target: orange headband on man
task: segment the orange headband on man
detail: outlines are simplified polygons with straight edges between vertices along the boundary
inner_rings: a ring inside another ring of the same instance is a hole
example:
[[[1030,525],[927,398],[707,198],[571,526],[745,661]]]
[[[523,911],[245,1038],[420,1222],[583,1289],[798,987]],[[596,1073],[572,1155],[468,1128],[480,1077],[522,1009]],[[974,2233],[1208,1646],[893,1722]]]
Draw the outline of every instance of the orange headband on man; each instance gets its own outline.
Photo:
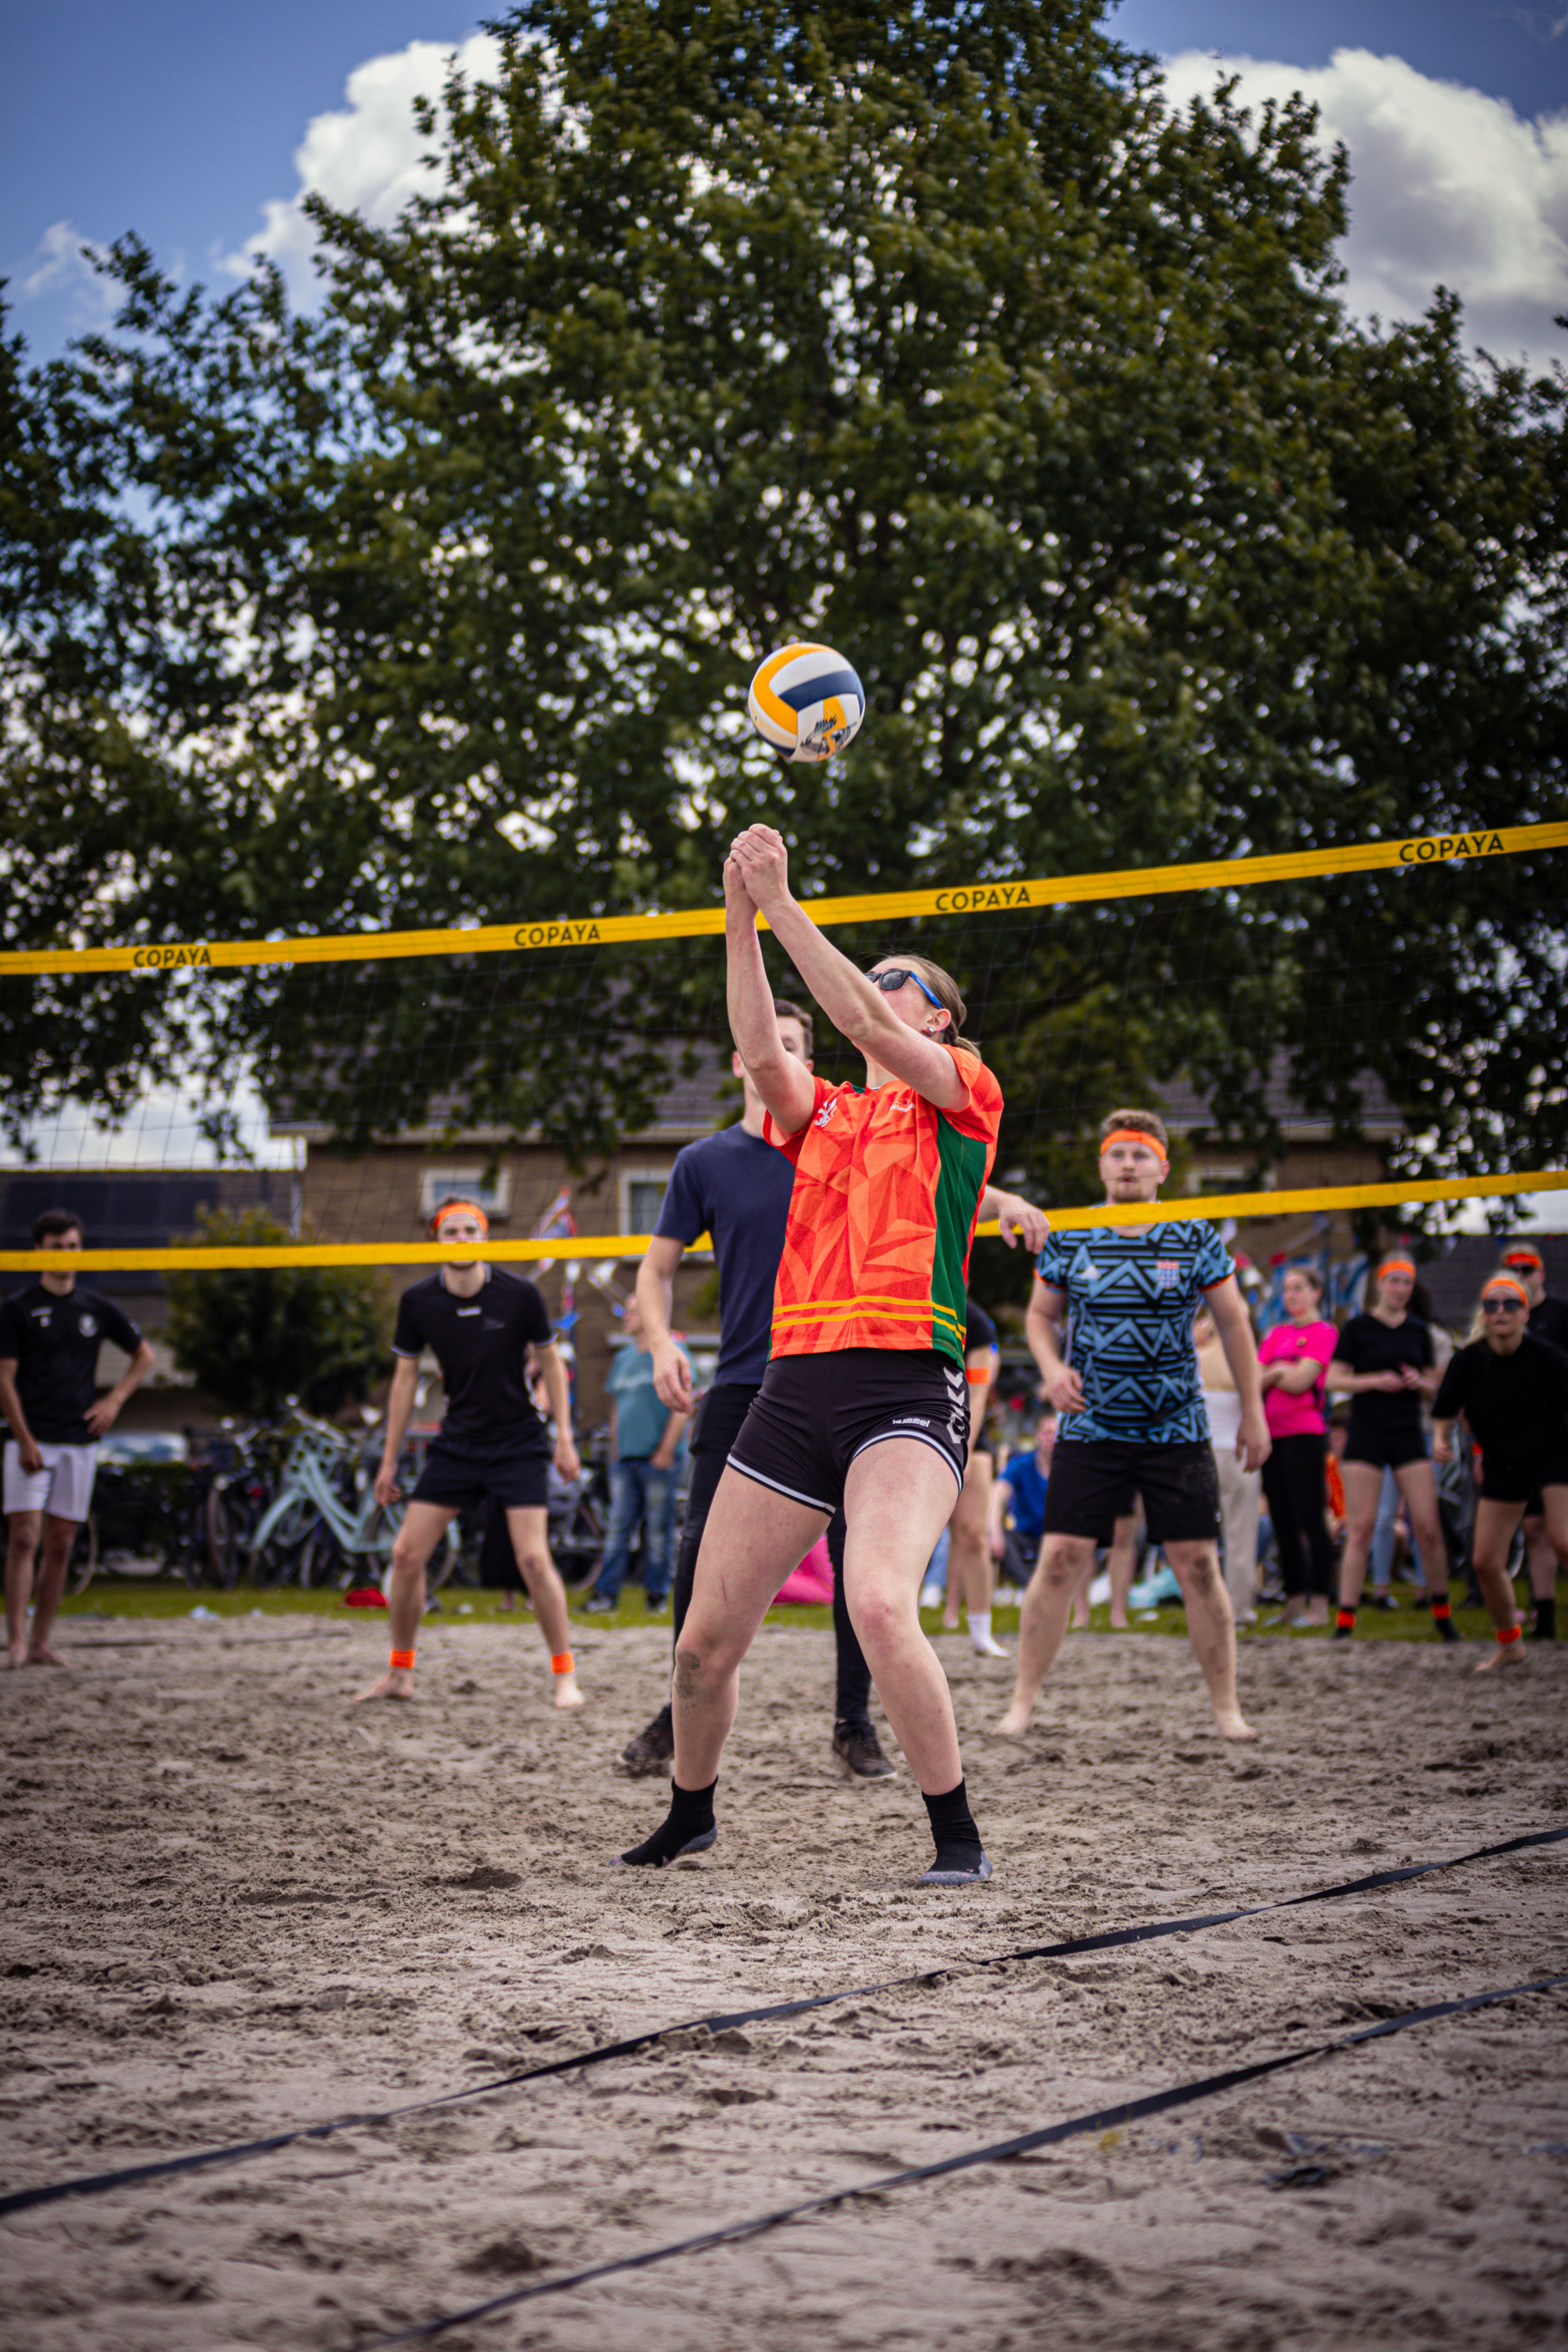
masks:
[[[478,1219],[483,1235],[488,1235],[489,1225],[487,1213],[477,1202],[455,1198],[445,1202],[431,1215],[429,1229],[433,1237],[439,1239],[441,1224],[447,1217],[459,1213],[470,1213]]]
[[[1403,1255],[1395,1255],[1382,1260],[1376,1269],[1379,1280],[1386,1272],[1396,1271],[1407,1273],[1413,1280],[1416,1278],[1417,1270],[1414,1262]]]
[[[1117,1129],[1102,1139],[1100,1148],[1100,1157],[1112,1146],[1119,1143],[1141,1146],[1150,1150],[1159,1159],[1163,1174],[1169,1174],[1169,1160],[1157,1138],[1144,1130]]]
[[[1507,1290],[1516,1294],[1520,1302],[1528,1307],[1529,1297],[1525,1286],[1510,1275],[1496,1275],[1489,1279],[1482,1293],[1483,1302],[1495,1292]]]
[[[1507,1250],[1503,1254],[1503,1264],[1510,1265],[1528,1265],[1543,1272],[1543,1260],[1538,1250],[1526,1246],[1517,1246]]]

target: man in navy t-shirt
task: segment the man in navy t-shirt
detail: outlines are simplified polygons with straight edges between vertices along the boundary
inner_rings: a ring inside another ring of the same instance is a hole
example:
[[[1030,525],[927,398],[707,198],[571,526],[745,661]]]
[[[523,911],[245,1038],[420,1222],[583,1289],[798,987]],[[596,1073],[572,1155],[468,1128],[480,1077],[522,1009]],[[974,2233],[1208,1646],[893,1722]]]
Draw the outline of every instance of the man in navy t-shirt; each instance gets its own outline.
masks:
[[[637,1297],[659,1397],[673,1411],[691,1412],[695,1401],[688,1358],[670,1334],[674,1274],[686,1249],[706,1232],[711,1238],[719,1277],[721,1333],[720,1360],[689,1433],[691,1473],[684,1529],[672,1584],[672,1612],[677,1641],[689,1602],[703,1528],[729,1454],[763,1381],[769,1356],[773,1297],[794,1181],[793,1163],[762,1137],[765,1108],[736,1052],[731,1065],[744,1091],[742,1120],[682,1150],[675,1160],[653,1241],[637,1276]],[[869,1717],[869,1675],[836,1576],[834,1606],[838,1669],[833,1747],[848,1773],[879,1779],[891,1771]],[[622,1761],[634,1773],[658,1772],[674,1758],[671,1713],[668,1701],[623,1751]],[[1023,1202],[992,1188],[981,1199],[981,1217],[1000,1216],[1010,1247],[1020,1231],[1032,1249],[1046,1239],[1046,1219]],[[812,1018],[797,1005],[774,1000],[784,1049],[811,1067]]]

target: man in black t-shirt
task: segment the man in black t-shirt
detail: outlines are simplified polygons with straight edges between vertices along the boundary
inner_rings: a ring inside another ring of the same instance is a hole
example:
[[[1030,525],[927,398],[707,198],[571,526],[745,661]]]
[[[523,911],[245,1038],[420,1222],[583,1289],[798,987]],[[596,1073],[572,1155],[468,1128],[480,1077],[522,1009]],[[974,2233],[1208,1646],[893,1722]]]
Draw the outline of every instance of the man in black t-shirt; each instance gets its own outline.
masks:
[[[407,1700],[413,1696],[416,1637],[426,1602],[425,1566],[458,1510],[489,1496],[503,1507],[521,1572],[550,1653],[557,1707],[583,1705],[575,1678],[564,1588],[551,1559],[546,1538],[550,1444],[528,1383],[526,1357],[533,1349],[555,1425],[554,1465],[563,1480],[576,1478],[581,1465],[573,1439],[566,1380],[542,1295],[532,1282],[477,1260],[458,1258],[402,1294],[393,1344],[397,1361],[389,1401],[382,1464],[374,1483],[376,1500],[388,1508],[400,1498],[396,1466],[415,1400],[421,1356],[429,1349],[440,1368],[448,1404],[394,1544],[388,1590],[392,1640],[389,1670],[358,1697]],[[483,1242],[489,1230],[484,1210],[468,1201],[449,1200],[434,1212],[431,1236],[457,1248]]]
[[[0,1303],[0,1410],[11,1428],[4,1461],[4,1507],[9,1521],[5,1577],[8,1664],[61,1664],[47,1643],[77,1533],[90,1507],[99,1439],[113,1423],[124,1402],[153,1366],[153,1351],[122,1311],[105,1297],[77,1286],[75,1273],[50,1271]],[[83,1247],[83,1228],[72,1212],[44,1212],[32,1227],[35,1248],[60,1255],[63,1265]],[[100,1399],[95,1376],[100,1349],[107,1339],[131,1358],[121,1380]],[[27,1614],[41,1538],[43,1553],[29,1636]]]

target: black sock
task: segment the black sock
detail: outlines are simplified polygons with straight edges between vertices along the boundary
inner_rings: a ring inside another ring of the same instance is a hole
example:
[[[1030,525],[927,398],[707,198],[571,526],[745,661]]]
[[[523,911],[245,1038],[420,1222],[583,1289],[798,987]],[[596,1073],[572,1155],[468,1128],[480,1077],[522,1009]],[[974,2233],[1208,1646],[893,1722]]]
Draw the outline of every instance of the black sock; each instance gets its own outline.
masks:
[[[650,1838],[621,1855],[620,1862],[629,1866],[661,1866],[671,1861],[695,1839],[714,1828],[713,1797],[717,1780],[700,1790],[686,1790],[671,1780],[672,1801],[666,1820]]]
[[[1555,1595],[1549,1597],[1538,1597],[1535,1601],[1535,1619],[1531,1638],[1537,1640],[1556,1640]]]
[[[923,1797],[936,1847],[935,1868],[971,1868],[983,1850],[979,1832],[969,1808],[964,1780],[961,1780],[954,1789],[941,1795]]]

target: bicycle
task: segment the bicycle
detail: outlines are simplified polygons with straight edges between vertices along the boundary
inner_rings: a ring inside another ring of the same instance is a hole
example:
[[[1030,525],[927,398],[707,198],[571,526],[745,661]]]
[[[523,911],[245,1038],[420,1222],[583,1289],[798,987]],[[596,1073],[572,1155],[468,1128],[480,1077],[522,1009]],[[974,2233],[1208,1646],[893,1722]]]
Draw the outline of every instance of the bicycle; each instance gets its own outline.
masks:
[[[364,1446],[330,1425],[298,1413],[294,1417],[295,1433],[285,1461],[278,1494],[260,1517],[250,1541],[249,1575],[258,1589],[269,1590],[297,1575],[302,1588],[327,1580],[342,1554],[384,1571],[404,1517],[404,1505],[382,1506],[375,1498]],[[429,1590],[437,1589],[457,1560],[458,1546],[455,1524],[447,1529],[437,1571],[428,1577]]]

